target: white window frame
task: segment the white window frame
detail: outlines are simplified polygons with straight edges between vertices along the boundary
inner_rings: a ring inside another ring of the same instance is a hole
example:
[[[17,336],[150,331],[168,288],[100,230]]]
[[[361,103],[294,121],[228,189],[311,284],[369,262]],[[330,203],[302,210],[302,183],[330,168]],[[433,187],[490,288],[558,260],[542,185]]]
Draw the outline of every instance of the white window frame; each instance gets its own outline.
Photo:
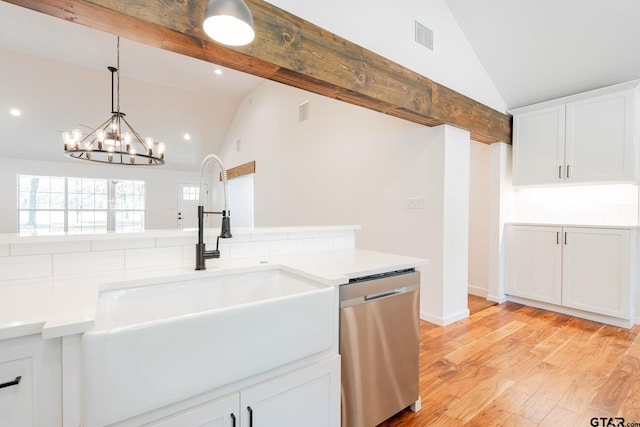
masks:
[[[146,222],[146,183],[141,180],[131,180],[78,177],[67,177],[24,174],[18,174],[18,229],[20,234],[91,234],[96,233],[144,231]],[[55,180],[57,192],[52,192],[50,184],[47,190],[33,193],[29,187],[23,189],[23,178],[46,178],[49,183]],[[39,226],[37,216],[52,218],[52,214],[56,214],[57,222],[52,226],[50,220],[48,226]],[[35,217],[35,224],[23,225],[25,213],[32,221]],[[64,192],[60,191],[60,180],[64,180]],[[30,204],[35,202],[45,207],[34,207]],[[103,219],[96,224],[95,216]],[[94,217],[93,221],[88,221],[86,217]],[[61,203],[60,198],[62,194],[65,202]],[[79,217],[77,221],[72,220],[74,216]],[[122,187],[126,188],[124,192],[120,191]],[[62,213],[63,221],[59,220]]]

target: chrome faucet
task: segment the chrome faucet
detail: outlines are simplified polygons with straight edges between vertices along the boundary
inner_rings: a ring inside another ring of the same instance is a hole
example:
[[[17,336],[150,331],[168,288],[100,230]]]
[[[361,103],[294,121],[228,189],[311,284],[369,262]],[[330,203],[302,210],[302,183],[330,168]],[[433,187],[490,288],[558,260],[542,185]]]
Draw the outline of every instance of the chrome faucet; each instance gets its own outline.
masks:
[[[232,238],[230,227],[230,214],[227,203],[227,173],[220,158],[213,154],[209,154],[202,162],[200,168],[200,196],[198,210],[198,242],[196,245],[196,265],[195,270],[206,270],[205,259],[220,258],[219,243],[219,238]],[[216,161],[220,166],[224,192],[224,209],[220,212],[208,211],[204,211],[203,198],[204,171],[211,161]],[[216,250],[207,250],[204,241],[204,215],[208,214],[218,214],[222,215],[222,221],[221,232],[216,241]]]

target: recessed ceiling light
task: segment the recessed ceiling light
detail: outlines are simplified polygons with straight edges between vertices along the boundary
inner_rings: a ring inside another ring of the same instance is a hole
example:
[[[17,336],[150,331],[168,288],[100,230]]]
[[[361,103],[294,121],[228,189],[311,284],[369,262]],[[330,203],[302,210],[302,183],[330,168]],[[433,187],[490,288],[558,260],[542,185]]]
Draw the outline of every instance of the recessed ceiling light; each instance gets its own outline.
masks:
[[[19,117],[21,115],[21,111],[20,110],[16,108],[13,108],[9,111],[11,115],[15,117]]]
[[[185,139],[183,140],[189,141],[191,138],[190,134],[186,133],[185,133],[183,137]]]
[[[218,75],[222,75],[223,73],[223,72],[220,68],[216,68],[214,71],[215,74]]]

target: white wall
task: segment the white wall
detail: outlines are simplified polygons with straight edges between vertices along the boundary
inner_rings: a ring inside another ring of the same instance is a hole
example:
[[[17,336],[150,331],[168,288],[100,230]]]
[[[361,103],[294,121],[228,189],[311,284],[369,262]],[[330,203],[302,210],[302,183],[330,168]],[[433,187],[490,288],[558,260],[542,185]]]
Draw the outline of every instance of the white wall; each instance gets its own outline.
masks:
[[[506,105],[475,53],[444,0],[397,0],[392,3],[366,0],[335,0],[313,1],[287,0],[269,0],[269,2],[285,10],[382,56],[392,60],[437,82],[499,111],[506,111]],[[430,51],[414,41],[414,24],[416,20],[434,31],[434,50]]]
[[[16,233],[18,229],[17,208],[17,174],[33,174],[40,175],[86,177],[130,179],[144,180],[146,184],[146,229],[164,229],[177,227],[177,183],[199,183],[199,173],[170,170],[159,167],[132,167],[109,165],[102,165],[70,159],[66,159],[62,154],[64,162],[50,162],[30,160],[0,158],[0,193],[4,200],[0,209],[0,233]]]
[[[490,145],[472,142],[470,148],[470,164],[469,221],[469,293],[483,297],[487,296],[489,284],[489,270],[490,206]]]
[[[428,224],[437,211],[431,204],[436,190],[433,180],[442,181],[441,159],[431,151],[432,129],[277,83],[267,81],[241,103],[221,154],[226,167],[232,167],[252,160],[256,161],[255,186],[255,226],[360,224],[363,228],[358,237],[358,246],[410,255],[427,255],[430,238]],[[414,196],[424,196],[427,201],[427,210],[405,210],[405,199]],[[298,105],[309,100],[310,116],[306,122],[298,123]],[[236,151],[236,143],[240,139],[241,152]]]
[[[453,196],[459,183],[468,189],[469,139],[468,132],[445,126],[430,128],[272,82],[265,82],[241,103],[221,154],[226,167],[231,167],[255,160],[255,226],[357,224],[363,226],[357,235],[357,247],[431,259],[433,264],[424,270],[423,280],[442,289],[447,268],[455,263],[443,257],[444,233],[462,231],[466,242],[468,225],[468,206],[465,194],[449,203],[450,209],[462,210],[463,221],[450,221],[445,231],[445,155],[447,138],[466,137],[466,157],[461,155],[463,170],[451,171],[449,194]],[[406,200],[411,197],[424,197],[426,204],[424,209],[406,209]],[[298,106],[309,100],[310,114],[308,121],[298,123]],[[466,266],[468,249],[465,243],[461,257],[464,261],[463,302],[466,309]],[[443,318],[442,296],[433,293],[424,297],[442,301],[434,310]],[[448,154],[456,157],[457,150]]]

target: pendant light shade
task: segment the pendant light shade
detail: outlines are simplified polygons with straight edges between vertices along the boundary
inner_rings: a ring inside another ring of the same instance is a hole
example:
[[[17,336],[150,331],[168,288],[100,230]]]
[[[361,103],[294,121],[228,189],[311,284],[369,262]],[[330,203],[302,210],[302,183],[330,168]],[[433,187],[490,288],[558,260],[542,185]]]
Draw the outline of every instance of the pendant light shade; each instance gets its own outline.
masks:
[[[254,39],[253,19],[249,9],[243,0],[209,0],[205,12],[203,24],[203,28],[206,34],[214,40],[225,45],[236,46],[242,46],[248,44]]]

